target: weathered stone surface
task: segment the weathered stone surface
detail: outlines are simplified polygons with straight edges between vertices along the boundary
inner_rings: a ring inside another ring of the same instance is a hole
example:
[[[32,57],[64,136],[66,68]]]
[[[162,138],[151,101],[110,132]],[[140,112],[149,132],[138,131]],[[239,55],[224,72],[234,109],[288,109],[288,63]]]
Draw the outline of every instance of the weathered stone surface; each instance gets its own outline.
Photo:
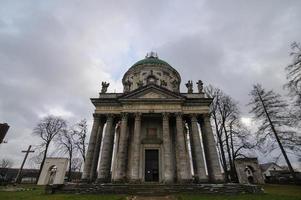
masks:
[[[208,179],[206,175],[204,160],[203,156],[203,152],[201,146],[200,137],[198,129],[197,120],[196,115],[191,115],[191,138],[193,148],[192,149],[194,157],[195,163],[194,161],[195,167],[195,175],[197,179],[197,182],[207,182],[208,180]]]
[[[100,120],[99,116],[94,116],[94,119],[91,133],[88,147],[86,156],[86,160],[84,164],[84,168],[82,178],[84,180],[90,180],[91,172],[92,165],[94,152],[95,148],[95,144],[97,139],[97,134],[100,123]]]
[[[177,113],[176,116],[176,135],[177,161],[177,181],[180,182],[190,182],[192,178],[189,169],[189,161],[187,160],[187,156],[185,146],[184,132],[183,125],[182,113]]]
[[[127,113],[123,113],[122,115],[121,124],[120,136],[119,147],[117,154],[117,158],[116,165],[117,163],[116,172],[113,182],[124,182],[126,179],[126,164],[127,152],[128,138],[127,129],[128,119],[128,115]]]
[[[163,113],[163,127],[162,125],[163,133],[163,141],[164,159],[164,182],[167,183],[172,183],[174,180],[174,174],[172,164],[173,166],[172,155],[172,150],[171,145],[172,145],[171,141],[171,137],[169,127],[169,113]]]
[[[100,123],[97,133],[97,135],[95,145],[94,151],[92,164],[91,169],[90,176],[90,180],[94,181],[97,177],[97,170],[99,158],[100,152],[100,148],[102,140],[103,134],[103,130],[105,122],[103,119],[99,119],[101,120]]]
[[[132,166],[130,170],[130,181],[133,182],[138,182],[140,181],[139,177],[140,151],[140,143],[141,125],[141,113],[135,113],[134,130],[133,143],[132,147],[132,151],[131,156],[132,154],[131,161],[131,166]]]
[[[114,116],[112,115],[108,115],[107,118],[105,134],[104,136],[102,149],[101,154],[101,160],[99,164],[98,177],[98,181],[101,182],[110,182],[110,174],[112,157],[113,149],[113,145],[115,129],[114,122]]]
[[[204,149],[209,178],[209,181],[214,182],[224,182],[224,178],[221,172],[220,164],[219,163],[216,145],[210,122],[210,118],[208,114],[204,115],[203,114],[203,118],[200,121]]]

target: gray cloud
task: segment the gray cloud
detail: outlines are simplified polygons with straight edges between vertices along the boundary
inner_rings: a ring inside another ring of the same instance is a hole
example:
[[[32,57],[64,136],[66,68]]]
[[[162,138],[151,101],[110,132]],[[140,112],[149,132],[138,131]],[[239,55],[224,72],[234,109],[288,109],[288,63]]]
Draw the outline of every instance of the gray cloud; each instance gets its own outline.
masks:
[[[92,107],[89,97],[96,97],[102,80],[111,82],[110,91],[121,91],[121,79],[125,71],[136,61],[143,58],[148,50],[156,50],[161,58],[167,61],[179,71],[183,80],[182,85],[189,79],[197,80],[201,79],[207,84],[211,83],[221,88],[240,102],[244,115],[248,116],[245,105],[248,101],[248,93],[253,83],[260,82],[267,88],[272,88],[284,94],[282,86],[285,81],[284,67],[290,62],[289,53],[289,44],[293,41],[300,41],[301,26],[299,9],[301,5],[299,0],[291,1],[193,1],[189,2],[175,1],[120,1],[116,2],[96,1],[17,1],[9,0],[1,2],[0,15],[0,120],[10,124],[11,128],[7,136],[8,143],[0,145],[1,157],[14,158],[17,167],[22,157],[20,151],[30,144],[38,144],[38,139],[32,136],[31,131],[39,119],[48,113],[61,115],[73,122],[85,117],[91,122]]]

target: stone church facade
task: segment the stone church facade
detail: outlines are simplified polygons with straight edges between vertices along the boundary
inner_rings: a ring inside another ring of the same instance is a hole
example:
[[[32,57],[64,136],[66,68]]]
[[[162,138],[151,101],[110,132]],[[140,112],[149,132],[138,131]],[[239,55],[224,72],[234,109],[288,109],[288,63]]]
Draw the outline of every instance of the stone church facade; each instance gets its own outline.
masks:
[[[181,94],[180,89],[181,78],[179,73],[166,62],[158,58],[155,53],[150,53],[143,59],[134,64],[124,75],[122,81],[124,89],[123,93],[107,93],[108,83],[102,82],[102,90],[98,98],[91,98],[92,103],[95,107],[94,120],[86,157],[82,179],[89,182],[110,183],[141,183],[145,182],[166,184],[196,182],[196,183],[209,182],[216,183],[224,180],[222,175],[214,137],[210,123],[209,108],[212,99],[204,97],[202,81],[198,81],[198,91],[193,93],[193,85],[191,80],[186,84],[187,92]]]

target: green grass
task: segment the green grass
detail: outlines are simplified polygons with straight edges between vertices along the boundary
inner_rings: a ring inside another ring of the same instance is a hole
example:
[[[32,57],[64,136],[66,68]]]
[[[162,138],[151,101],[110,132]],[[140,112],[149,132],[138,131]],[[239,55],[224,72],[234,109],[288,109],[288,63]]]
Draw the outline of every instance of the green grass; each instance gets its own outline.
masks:
[[[301,200],[301,186],[287,185],[264,185],[265,194],[254,194],[232,195],[185,195],[179,195],[177,199],[180,200]]]
[[[183,195],[178,195],[176,196],[178,200],[301,200],[301,186],[276,185],[264,185],[265,194],[259,194],[251,195],[253,194],[237,195]],[[24,188],[35,188],[34,190],[28,191],[8,192],[0,191],[0,199],[3,200],[125,200],[127,196],[121,195],[88,195],[66,194],[60,194],[48,195],[44,194],[44,191],[43,187],[31,186],[21,186]],[[4,188],[0,187],[0,190]]]
[[[23,185],[22,184],[22,188],[36,188],[34,190],[28,191],[13,191],[15,192],[7,191],[0,191],[0,199],[1,200],[124,200],[127,198],[123,195],[92,195],[94,194],[89,195],[69,194],[59,194],[49,195],[44,193],[44,187],[28,186],[23,187]],[[4,187],[0,187],[0,190],[3,188]]]

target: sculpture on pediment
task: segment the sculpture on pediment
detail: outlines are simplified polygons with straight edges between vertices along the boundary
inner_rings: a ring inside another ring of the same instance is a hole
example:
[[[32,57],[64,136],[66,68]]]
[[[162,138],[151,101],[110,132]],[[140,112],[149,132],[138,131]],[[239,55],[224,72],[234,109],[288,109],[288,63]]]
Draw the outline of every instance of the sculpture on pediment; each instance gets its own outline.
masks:
[[[143,81],[141,80],[140,79],[137,83],[138,88],[142,87],[143,85]]]
[[[160,86],[162,87],[166,87],[167,86],[167,82],[164,80],[160,80]]]
[[[177,80],[173,80],[171,83],[174,90],[178,91],[179,89],[179,82]]]
[[[124,91],[125,93],[129,92],[131,88],[132,83],[128,78],[128,80],[124,82]]]
[[[187,87],[188,91],[189,94],[193,93],[193,83],[190,79],[185,85]]]
[[[106,93],[107,91],[108,86],[109,88],[110,83],[104,82],[102,82],[101,94],[102,93]]]
[[[200,80],[199,79],[197,83],[198,87],[198,92],[200,93],[204,93],[203,90],[203,82]]]

